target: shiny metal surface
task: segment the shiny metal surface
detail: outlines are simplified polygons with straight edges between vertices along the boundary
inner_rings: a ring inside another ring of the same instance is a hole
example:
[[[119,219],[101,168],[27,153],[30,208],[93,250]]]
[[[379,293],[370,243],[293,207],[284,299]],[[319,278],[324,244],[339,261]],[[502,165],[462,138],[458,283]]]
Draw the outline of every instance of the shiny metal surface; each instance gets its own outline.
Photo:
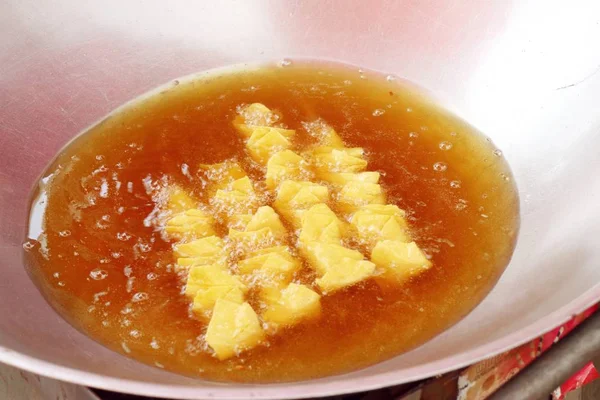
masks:
[[[600,156],[600,4],[596,0],[563,2],[535,0],[482,2],[475,0],[453,1],[225,1],[212,2],[70,1],[7,0],[0,3],[0,299],[0,361],[54,378],[119,391],[174,398],[281,398],[323,395],[364,390],[422,378],[465,365],[515,346],[560,323],[600,298],[600,246],[596,243],[600,232]],[[442,103],[488,134],[503,151],[513,169],[521,194],[522,226],[515,257],[495,289],[476,310],[452,329],[410,353],[354,373],[307,382],[272,385],[224,385],[185,378],[139,364],[110,351],[77,332],[50,309],[27,276],[21,264],[21,240],[24,235],[27,195],[35,180],[54,153],[74,135],[122,103],[166,81],[189,73],[235,63],[278,59],[299,56],[334,59],[402,76],[432,91]]]

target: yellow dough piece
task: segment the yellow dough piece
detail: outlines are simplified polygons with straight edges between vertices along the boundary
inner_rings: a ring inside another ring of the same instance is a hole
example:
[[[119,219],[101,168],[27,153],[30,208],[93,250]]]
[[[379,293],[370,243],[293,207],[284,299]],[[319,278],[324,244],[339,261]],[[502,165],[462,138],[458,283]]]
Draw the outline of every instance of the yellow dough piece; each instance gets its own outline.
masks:
[[[264,228],[268,228],[272,231],[275,236],[280,237],[285,236],[287,232],[278,215],[270,206],[261,206],[251,218],[245,228],[246,231],[257,231]]]
[[[166,201],[166,208],[172,215],[177,214],[183,212],[187,210],[197,208],[198,202],[194,199],[185,191],[177,185],[173,185],[168,187],[166,193],[167,198]]]
[[[354,284],[370,277],[375,270],[375,264],[369,261],[365,260],[363,255],[358,251],[346,248],[338,244],[329,244],[316,242],[312,242],[307,245],[306,253],[308,260],[312,267],[320,276],[316,281],[317,285],[325,292],[331,292]]]
[[[393,279],[400,282],[431,267],[431,263],[414,241],[409,243],[393,240],[383,240],[378,242],[372,250],[371,261],[377,265],[383,272],[383,277]]]
[[[290,253],[285,246],[273,246],[275,247],[266,248],[251,254],[246,259],[242,260],[238,263],[238,269],[241,274],[253,274],[259,278],[263,285],[271,285],[290,282],[294,273],[300,269],[301,265],[298,259],[294,258]]]
[[[249,153],[254,160],[262,165],[266,165],[270,157],[276,153],[291,148],[291,139],[295,133],[295,131],[271,127],[258,127],[253,130],[251,135],[246,142],[246,146]]]
[[[315,168],[319,172],[326,172],[340,173],[344,172],[348,173],[359,172],[363,171],[367,166],[367,162],[363,157],[364,152],[362,148],[335,148],[327,146],[316,147],[312,152],[312,157]]]
[[[226,265],[221,264],[209,264],[211,265],[193,266],[189,271],[185,292],[188,297],[195,298],[199,290],[206,289],[213,287],[222,287],[239,288],[244,294],[247,290],[246,286],[236,277],[228,272]]]
[[[229,216],[237,214],[246,214],[250,213],[256,209],[258,199],[254,190],[252,183],[246,175],[245,177],[237,179],[228,184],[225,189],[218,189],[211,200],[211,204],[216,207],[217,211],[224,213]]]
[[[200,164],[200,170],[204,172],[204,174],[209,182],[209,190],[213,192],[219,189],[226,189],[233,182],[239,179],[246,177],[246,173],[238,163],[233,161],[224,161],[226,162],[215,164]]]
[[[394,240],[404,242],[411,242],[410,238],[407,232],[408,227],[404,218],[405,212],[394,205],[369,204],[361,207],[352,215],[350,223],[355,228],[358,238],[371,250],[376,243],[381,240]]]
[[[302,321],[319,316],[321,312],[320,295],[304,285],[291,283],[282,290],[273,291],[268,295],[263,297],[266,305],[266,311],[262,313],[263,320],[276,326],[289,326],[294,325]]]
[[[378,172],[366,171],[357,173],[345,172],[336,173],[334,172],[319,172],[316,174],[317,178],[338,186],[342,186],[350,182],[361,182],[377,184],[379,181],[380,175]]]
[[[224,360],[257,346],[264,339],[265,335],[258,317],[252,308],[248,303],[239,303],[225,299],[218,299],[215,304],[211,319],[208,325],[206,336],[206,341],[215,353],[216,357],[220,360]]]
[[[181,244],[175,245],[175,254],[178,258],[176,268],[177,270],[186,269],[192,266],[197,266],[211,264],[222,264],[226,263],[226,255],[223,240],[215,236],[208,237]]]
[[[326,186],[321,185],[306,181],[291,181],[287,180],[282,182],[278,189],[274,205],[278,212],[297,228],[301,226],[301,217],[305,210],[316,204],[323,203],[327,201],[329,197],[329,192]]]
[[[233,125],[244,138],[250,137],[255,127],[262,126],[272,126],[277,120],[277,115],[264,105],[260,103],[253,103],[243,108],[233,122]]]
[[[275,189],[283,180],[301,180],[306,178],[309,174],[306,161],[302,157],[290,150],[285,150],[276,153],[271,156],[267,162],[266,185],[270,189]]]
[[[313,206],[302,215],[301,232],[299,236],[299,240],[301,244],[307,244],[314,241],[322,243],[341,244],[343,223],[329,207],[325,204],[321,203]]]
[[[319,145],[333,147],[337,148],[341,148],[345,147],[343,142],[341,138],[334,129],[322,120],[318,118],[318,120],[303,124],[305,129],[312,137],[316,138]]]
[[[176,215],[168,220],[165,227],[165,231],[168,237],[171,238],[181,240],[190,240],[196,238],[201,238],[206,236],[210,236],[215,234],[213,227],[214,222],[211,216],[207,213],[199,209],[189,209]]]
[[[355,211],[364,205],[375,204],[384,205],[386,200],[385,196],[380,185],[366,182],[354,181],[344,185],[338,194],[338,203],[339,209],[345,212],[350,213]]]

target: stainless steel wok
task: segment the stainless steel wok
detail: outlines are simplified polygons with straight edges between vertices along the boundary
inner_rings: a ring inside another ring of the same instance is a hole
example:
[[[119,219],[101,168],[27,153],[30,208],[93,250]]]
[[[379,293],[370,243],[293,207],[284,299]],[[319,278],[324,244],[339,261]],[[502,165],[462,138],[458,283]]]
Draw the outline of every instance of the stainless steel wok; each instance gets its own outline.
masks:
[[[419,379],[462,366],[515,346],[551,328],[600,298],[600,42],[600,3],[596,0],[563,2],[543,0],[451,1],[211,1],[57,1],[5,0],[0,7],[0,361],[47,376],[96,387],[139,394],[186,399],[247,397],[276,398],[323,395],[364,390]],[[486,133],[504,152],[513,169],[521,193],[522,226],[514,258],[493,292],[463,321],[424,346],[396,358],[350,374],[297,383],[260,385],[218,384],[179,376],[140,364],[108,350],[72,328],[48,306],[26,274],[21,262],[28,193],[48,161],[69,139],[120,104],[164,82],[189,73],[235,63],[279,59],[296,56],[333,59],[402,76],[428,89],[446,106]]]

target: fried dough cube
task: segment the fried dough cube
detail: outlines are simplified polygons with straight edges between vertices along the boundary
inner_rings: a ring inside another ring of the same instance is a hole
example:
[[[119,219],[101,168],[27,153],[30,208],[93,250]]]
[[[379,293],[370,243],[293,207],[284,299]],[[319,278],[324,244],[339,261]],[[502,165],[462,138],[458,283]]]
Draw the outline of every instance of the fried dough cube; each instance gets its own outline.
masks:
[[[277,117],[268,107],[260,103],[253,103],[243,108],[237,117],[233,120],[233,125],[244,138],[250,137],[255,127],[260,126],[270,126],[276,121]]]
[[[203,171],[210,183],[210,188],[214,191],[218,189],[226,189],[232,182],[246,177],[246,173],[238,163],[233,161],[224,161],[226,162],[214,164],[201,164],[199,168]]]
[[[317,172],[317,178],[325,181],[335,185],[342,186],[350,182],[362,182],[371,183],[375,184],[379,182],[380,175],[379,172],[366,171],[364,172],[353,173],[349,172]]]
[[[369,261],[365,260],[363,255],[358,251],[346,248],[338,244],[329,244],[316,242],[312,242],[307,245],[306,253],[310,264],[317,272],[321,277],[316,280],[317,285],[325,292],[331,292],[354,284],[370,277],[375,270],[375,264]]]
[[[338,195],[338,205],[341,210],[348,213],[353,212],[365,205],[372,204],[385,204],[385,196],[380,185],[366,182],[353,181],[348,183],[343,186]]]
[[[344,172],[348,173],[365,171],[364,170],[367,166],[367,162],[363,157],[364,152],[362,148],[335,148],[327,146],[324,146],[313,149],[312,153],[312,157],[315,167],[318,172],[329,172],[340,173]]]
[[[267,308],[262,314],[263,320],[276,326],[291,326],[308,319],[318,317],[321,312],[320,295],[304,285],[291,283],[282,290],[276,289],[263,297]]]
[[[294,258],[289,252],[285,246],[274,246],[272,247],[263,249],[258,252],[249,255],[246,259],[242,260],[238,263],[238,269],[240,273],[246,275],[253,274],[258,275],[263,284],[286,283],[290,283],[294,273],[300,269],[301,265],[298,259]]]
[[[223,240],[215,236],[211,236],[175,246],[175,254],[178,258],[177,261],[176,270],[186,269],[192,266],[198,266],[210,264],[224,264],[226,261],[226,254],[224,248],[224,244]]]
[[[195,266],[191,267],[188,274],[188,280],[186,286],[186,296],[193,298],[192,309],[197,315],[205,317],[210,315],[217,300],[223,298],[240,303],[244,301],[244,294],[247,290],[246,286],[236,277],[230,274],[223,264],[209,264],[211,265]]]
[[[269,189],[275,189],[283,180],[301,180],[309,175],[309,173],[306,167],[306,162],[302,157],[290,150],[285,150],[273,154],[269,159],[267,163],[267,170],[265,183]]]
[[[199,209],[189,209],[176,215],[168,220],[164,229],[168,237],[180,240],[186,239],[187,240],[214,235],[213,220],[209,214]]]
[[[246,214],[255,210],[258,200],[251,181],[247,176],[233,181],[228,185],[227,189],[218,189],[211,200],[211,204],[216,207],[218,211],[223,212],[229,216],[237,214]]]
[[[303,125],[306,130],[312,137],[316,138],[318,143],[322,146],[326,146],[338,148],[343,148],[345,146],[341,138],[334,129],[321,119],[303,124]]]
[[[313,206],[305,212],[302,216],[301,232],[299,236],[300,243],[305,244],[315,241],[322,243],[340,244],[342,237],[342,230],[343,226],[342,222],[330,208],[326,204],[322,203]]]
[[[291,146],[290,138],[295,134],[295,131],[271,127],[256,127],[247,141],[246,146],[249,153],[254,160],[262,165],[266,165],[271,156],[280,151],[289,149]]]
[[[277,213],[269,206],[261,206],[252,217],[248,223],[245,228],[246,231],[256,231],[264,228],[268,228],[272,231],[275,236],[280,237],[285,236],[287,232]]]
[[[177,185],[171,185],[167,190],[167,195],[166,208],[172,215],[180,213],[190,209],[194,209],[199,203],[194,199],[185,191]]]
[[[185,292],[188,297],[195,298],[199,291],[208,289],[212,287],[216,287],[239,288],[244,294],[247,290],[246,286],[235,276],[229,273],[226,266],[223,264],[208,264],[210,265],[194,266],[189,269]]]
[[[410,238],[407,232],[407,225],[404,218],[405,212],[394,205],[369,204],[360,208],[352,215],[350,223],[356,230],[358,238],[362,241],[371,249],[379,240],[395,240],[405,242],[410,242]]]
[[[218,299],[215,304],[211,319],[208,325],[206,336],[206,340],[209,346],[214,350],[216,357],[220,360],[224,360],[257,346],[264,339],[265,335],[258,317],[250,305],[246,302],[241,304],[224,299]]]
[[[432,263],[427,258],[415,242],[408,243],[395,240],[383,240],[378,242],[373,249],[371,255],[371,261],[384,272],[383,277],[393,279],[401,282],[431,267]]]
[[[282,182],[278,189],[274,205],[278,212],[297,228],[301,226],[301,218],[304,211],[316,204],[327,202],[329,195],[328,188],[325,186],[306,181],[291,181],[287,180]]]

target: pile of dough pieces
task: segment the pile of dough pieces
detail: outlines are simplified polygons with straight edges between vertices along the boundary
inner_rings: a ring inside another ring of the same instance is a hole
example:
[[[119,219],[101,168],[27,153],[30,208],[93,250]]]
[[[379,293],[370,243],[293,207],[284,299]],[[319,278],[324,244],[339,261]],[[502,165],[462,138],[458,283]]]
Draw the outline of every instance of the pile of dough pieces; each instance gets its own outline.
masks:
[[[306,320],[318,318],[321,313],[320,298],[370,278],[400,283],[432,265],[409,235],[403,211],[396,206],[386,204],[386,198],[379,183],[379,173],[368,171],[363,149],[346,147],[336,132],[324,123],[313,124],[310,133],[317,138],[317,144],[305,149],[294,149],[295,131],[276,126],[276,115],[264,105],[256,103],[242,109],[232,124],[244,140],[248,156],[266,169],[264,184],[273,199],[271,206],[263,204],[254,183],[237,162],[199,166],[208,183],[205,189],[210,200],[199,208],[197,201],[179,187],[170,185],[165,206],[169,216],[163,231],[173,241],[177,270],[186,275],[185,295],[191,299],[194,314],[209,321],[205,339],[217,358],[224,360],[257,346],[269,335]],[[311,285],[294,282],[294,277],[307,264],[317,277]],[[259,288],[256,311],[247,301],[249,287]],[[215,216],[226,223],[228,234],[220,238],[215,229]],[[360,246],[347,247],[348,237]]]

